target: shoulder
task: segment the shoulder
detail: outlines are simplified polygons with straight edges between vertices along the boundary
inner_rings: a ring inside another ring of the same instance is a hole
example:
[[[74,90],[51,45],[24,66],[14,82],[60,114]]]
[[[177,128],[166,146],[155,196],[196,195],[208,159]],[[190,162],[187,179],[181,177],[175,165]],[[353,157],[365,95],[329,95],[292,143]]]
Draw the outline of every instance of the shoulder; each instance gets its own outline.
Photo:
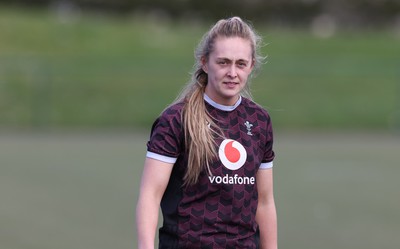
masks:
[[[170,105],[162,111],[161,115],[160,116],[182,115],[181,114],[184,107],[184,103],[182,102],[178,102]]]
[[[174,103],[169,106],[163,110],[159,116],[156,119],[153,124],[152,130],[153,130],[157,127],[165,128],[168,127],[172,127],[174,130],[181,129],[182,123],[182,111],[184,106],[184,102],[177,102],[179,103]]]
[[[257,115],[257,119],[261,120],[268,121],[270,120],[270,116],[267,110],[263,107],[257,103],[252,100],[248,99],[249,98],[242,97],[242,103],[243,107],[247,113],[254,114],[252,115]]]
[[[182,102],[177,102],[179,103],[174,103],[165,108],[161,113],[157,119],[158,120],[180,120],[181,118],[182,112],[184,107],[184,103]]]

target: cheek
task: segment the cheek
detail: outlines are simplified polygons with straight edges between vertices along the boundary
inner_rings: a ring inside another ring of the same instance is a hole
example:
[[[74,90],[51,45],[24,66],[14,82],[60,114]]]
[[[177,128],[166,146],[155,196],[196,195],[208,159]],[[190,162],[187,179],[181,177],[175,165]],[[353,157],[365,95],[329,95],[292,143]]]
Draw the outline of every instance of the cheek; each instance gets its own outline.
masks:
[[[217,80],[224,77],[224,74],[222,70],[210,70],[208,74],[209,76],[209,78],[211,78],[215,80]]]
[[[241,74],[242,79],[247,79],[249,76],[251,72],[251,70],[244,70]]]

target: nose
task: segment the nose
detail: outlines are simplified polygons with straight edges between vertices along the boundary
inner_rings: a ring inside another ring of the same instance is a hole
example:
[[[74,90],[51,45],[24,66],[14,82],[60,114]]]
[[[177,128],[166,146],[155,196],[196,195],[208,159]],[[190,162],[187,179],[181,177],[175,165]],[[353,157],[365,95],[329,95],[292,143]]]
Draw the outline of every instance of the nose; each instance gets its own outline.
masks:
[[[237,75],[236,69],[235,65],[233,65],[229,68],[228,75],[230,77],[235,78]]]

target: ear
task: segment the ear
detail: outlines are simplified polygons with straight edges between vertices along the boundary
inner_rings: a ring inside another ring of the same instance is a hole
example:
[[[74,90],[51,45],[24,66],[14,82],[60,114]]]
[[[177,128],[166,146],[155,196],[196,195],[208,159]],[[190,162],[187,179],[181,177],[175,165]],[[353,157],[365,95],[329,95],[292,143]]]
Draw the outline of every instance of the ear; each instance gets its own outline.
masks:
[[[254,68],[255,64],[255,59],[252,59],[251,68],[250,66],[251,72]]]
[[[201,58],[201,62],[203,71],[206,73],[208,73],[207,60],[204,56],[202,57]]]

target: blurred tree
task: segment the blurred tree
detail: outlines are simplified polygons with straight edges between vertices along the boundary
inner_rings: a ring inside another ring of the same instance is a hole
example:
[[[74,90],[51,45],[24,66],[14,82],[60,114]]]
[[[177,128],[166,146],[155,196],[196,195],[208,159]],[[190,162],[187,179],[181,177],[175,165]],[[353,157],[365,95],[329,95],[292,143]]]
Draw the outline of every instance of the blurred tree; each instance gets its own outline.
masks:
[[[83,10],[93,10],[110,12],[114,12],[120,14],[131,14],[132,12],[153,13],[156,11],[161,12],[173,19],[179,19],[192,17],[206,19],[210,18],[217,19],[233,15],[239,15],[245,18],[255,21],[293,25],[307,25],[311,23],[315,17],[322,15],[328,15],[335,19],[339,26],[352,27],[374,26],[391,25],[400,17],[400,0],[290,0],[271,0],[267,1],[257,0],[205,0],[201,1],[191,0],[171,0],[167,1],[163,0],[0,0],[0,3],[11,5],[24,6],[38,6],[45,7],[51,5],[63,3],[73,4]]]

